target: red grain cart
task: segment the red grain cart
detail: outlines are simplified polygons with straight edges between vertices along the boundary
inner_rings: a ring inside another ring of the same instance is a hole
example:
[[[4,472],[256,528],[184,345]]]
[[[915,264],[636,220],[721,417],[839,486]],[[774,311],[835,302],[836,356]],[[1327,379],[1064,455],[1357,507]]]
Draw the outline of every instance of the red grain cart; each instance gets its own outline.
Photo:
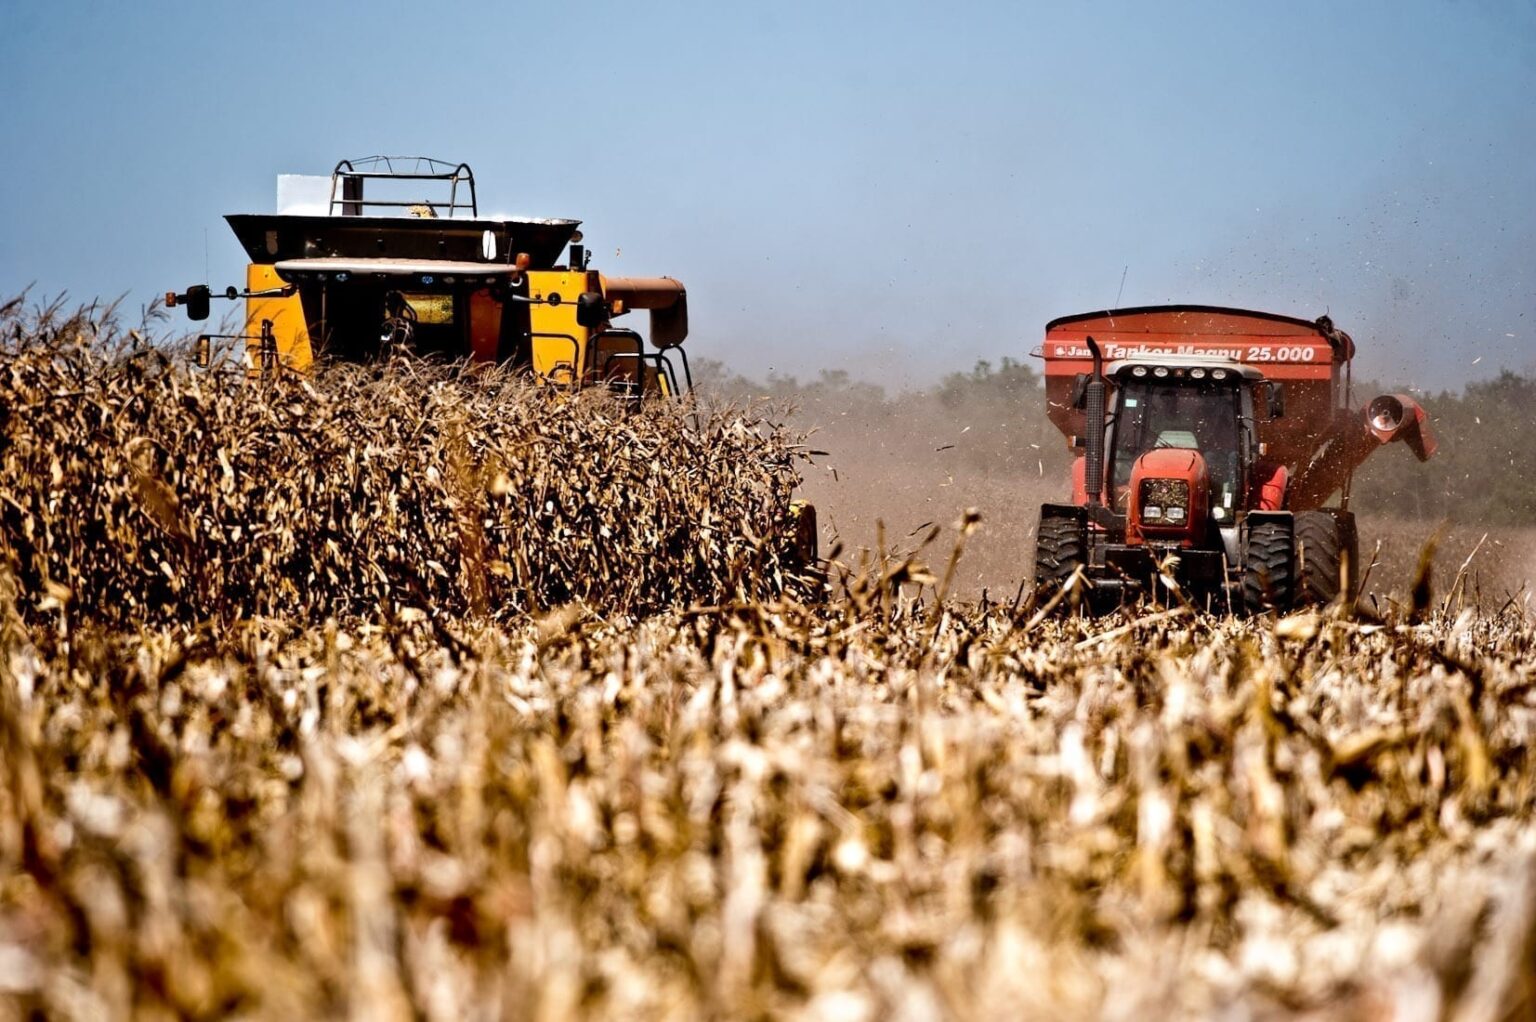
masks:
[[[1353,471],[1380,445],[1400,439],[1423,461],[1436,449],[1423,409],[1407,395],[1382,395],[1357,408],[1349,391],[1353,341],[1324,317],[1314,322],[1261,312],[1186,305],[1105,311],[1061,318],[1048,323],[1043,349],[1049,415],[1073,448],[1073,501],[1042,506],[1036,553],[1035,581],[1048,589],[1072,585],[1093,610],[1117,605],[1129,595],[1154,593],[1165,575],[1184,592],[1214,609],[1265,610],[1352,597],[1358,578],[1358,538],[1348,500]]]

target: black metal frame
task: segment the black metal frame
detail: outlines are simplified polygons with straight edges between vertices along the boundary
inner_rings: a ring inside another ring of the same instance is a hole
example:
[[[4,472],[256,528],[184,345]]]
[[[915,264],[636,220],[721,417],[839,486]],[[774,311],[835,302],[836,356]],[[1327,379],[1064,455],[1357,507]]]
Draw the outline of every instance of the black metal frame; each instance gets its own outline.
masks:
[[[205,340],[238,340],[247,342],[245,354],[250,354],[251,341],[259,342],[257,350],[258,369],[263,376],[273,373],[280,365],[273,325],[271,319],[262,319],[261,334],[226,334],[202,333],[198,335],[198,342]],[[208,366],[198,365],[199,368],[211,368],[211,360]]]
[[[634,352],[613,352],[601,357],[602,361],[594,361],[593,374],[596,380],[622,396],[638,401],[643,399],[644,381],[628,379],[608,379],[605,375],[608,363],[615,358],[625,358],[644,359],[644,340],[638,332],[625,328],[609,328],[591,335],[588,342],[589,348],[597,353],[601,340],[615,339],[633,343]]]
[[[654,363],[658,375],[664,379],[672,397],[681,397],[692,391],[691,373],[687,372],[685,356],[684,361],[688,389],[685,393],[679,386],[676,372],[665,351],[642,353],[617,352],[608,356],[609,360],[620,358],[634,359],[641,363]],[[644,381],[640,380],[640,384],[643,392]]]
[[[684,372],[684,376],[687,384],[687,393],[692,394],[694,386],[690,367],[685,349],[680,344],[668,350],[676,351],[680,357]]]
[[[459,209],[467,209],[472,218],[479,216],[473,172],[466,163],[453,164],[427,157],[375,156],[354,161],[340,160],[332,173],[329,212],[334,217],[340,204],[344,216],[362,215],[367,208],[390,209],[406,209],[419,205],[428,205],[436,209],[443,204],[425,200],[417,201],[371,200],[364,197],[362,182],[370,179],[392,180],[442,181],[448,183],[449,197],[446,207],[448,217],[452,218]],[[343,183],[348,180],[359,182],[357,195],[347,195]],[[458,201],[460,183],[467,184],[469,195],[468,203]],[[395,170],[396,161],[412,163],[412,170]]]

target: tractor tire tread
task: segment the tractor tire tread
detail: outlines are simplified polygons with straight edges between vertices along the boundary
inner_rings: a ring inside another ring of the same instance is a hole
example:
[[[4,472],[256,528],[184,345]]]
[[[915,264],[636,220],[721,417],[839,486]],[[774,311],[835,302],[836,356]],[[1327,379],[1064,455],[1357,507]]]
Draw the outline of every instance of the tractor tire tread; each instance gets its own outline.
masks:
[[[1037,537],[1034,573],[1037,586],[1055,588],[1066,584],[1077,570],[1086,563],[1086,539],[1082,526],[1071,518],[1044,516],[1040,521]]]
[[[1250,614],[1259,614],[1271,609],[1282,611],[1289,609],[1294,593],[1295,542],[1290,529],[1280,522],[1265,521],[1255,525],[1249,530],[1242,582],[1242,600],[1244,609]]]
[[[1353,521],[1350,515],[1347,523],[1327,511],[1305,511],[1295,515],[1295,538],[1298,573],[1296,584],[1296,604],[1301,605],[1327,605],[1338,599],[1344,588],[1344,568],[1346,559],[1350,559],[1352,576],[1358,572],[1356,548],[1357,541],[1352,543]]]

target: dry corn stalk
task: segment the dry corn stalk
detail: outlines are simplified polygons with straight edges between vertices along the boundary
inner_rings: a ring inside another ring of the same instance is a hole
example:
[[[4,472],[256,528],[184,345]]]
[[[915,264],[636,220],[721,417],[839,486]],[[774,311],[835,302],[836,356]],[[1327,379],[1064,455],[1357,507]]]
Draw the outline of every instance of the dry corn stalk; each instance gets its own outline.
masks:
[[[1536,873],[1536,629],[1517,615],[1444,617],[1426,605],[1374,623],[1315,614],[1270,624],[1177,613],[1099,624],[1044,618],[1035,607],[926,602],[937,580],[911,558],[874,559],[844,576],[844,598],[819,608],[764,594],[750,554],[702,587],[712,601],[644,616],[599,615],[492,571],[487,605],[539,609],[488,622],[465,591],[425,566],[445,550],[506,550],[493,514],[476,541],[464,504],[561,483],[531,459],[517,479],[491,460],[511,436],[549,441],[533,425],[503,426],[451,377],[351,377],[331,389],[275,391],[275,411],[253,412],[270,464],[251,454],[209,382],[53,349],[7,354],[5,388],[101,432],[116,469],[92,468],[66,428],[27,425],[7,403],[3,436],[9,474],[2,492],[14,557],[0,563],[0,1017],[675,1017],[774,1015],[824,1019],[1250,1017],[1499,1019],[1529,1009]],[[329,475],[339,514],[389,498],[422,535],[363,534],[354,544],[418,574],[427,599],[367,572],[310,580],[294,550],[254,567],[209,537],[257,504],[244,475],[266,470],[288,516],[307,492],[292,466],[331,466],[278,445],[276,424],[311,435],[316,411],[345,436],[345,415],[375,431],[372,454]],[[512,418],[538,411],[576,431],[607,414],[506,390]],[[173,435],[149,395],[210,418],[209,448]],[[619,578],[604,597],[639,610],[650,604]],[[662,426],[609,423],[645,450]],[[162,587],[127,551],[171,564]],[[45,439],[72,445],[56,480]],[[188,567],[200,547],[212,549],[204,576]],[[244,621],[246,602],[283,616]],[[231,573],[246,595],[219,594]]]
[[[23,325],[15,309],[0,325],[0,460],[0,547],[24,593],[23,614],[46,614],[45,599],[64,604],[72,617],[116,626],[277,616],[296,621],[372,617],[389,608],[455,616],[468,612],[502,617],[579,600],[606,612],[775,597],[785,588],[788,500],[796,480],[793,437],[726,409],[693,417],[662,403],[634,415],[612,400],[529,387],[510,374],[400,362],[377,367],[336,366],[312,380],[250,382],[240,372],[199,373],[159,349],[116,350],[75,320]]]

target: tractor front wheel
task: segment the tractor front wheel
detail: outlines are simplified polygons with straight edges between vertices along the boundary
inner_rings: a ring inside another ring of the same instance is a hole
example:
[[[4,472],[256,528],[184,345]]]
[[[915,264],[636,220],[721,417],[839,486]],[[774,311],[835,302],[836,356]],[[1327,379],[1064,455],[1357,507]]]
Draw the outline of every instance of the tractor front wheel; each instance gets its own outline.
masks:
[[[1346,511],[1317,510],[1298,513],[1295,517],[1295,539],[1299,572],[1296,596],[1298,604],[1330,604],[1342,596],[1347,602],[1353,598],[1358,587],[1358,542],[1353,515]]]
[[[1048,596],[1067,585],[1087,562],[1087,541],[1085,525],[1080,517],[1056,514],[1044,511],[1041,516],[1037,536],[1034,572],[1036,586],[1043,596]]]
[[[1242,587],[1243,609],[1250,614],[1259,614],[1272,609],[1284,612],[1291,606],[1294,595],[1294,571],[1295,539],[1289,522],[1278,520],[1263,520],[1250,525],[1244,552]]]

